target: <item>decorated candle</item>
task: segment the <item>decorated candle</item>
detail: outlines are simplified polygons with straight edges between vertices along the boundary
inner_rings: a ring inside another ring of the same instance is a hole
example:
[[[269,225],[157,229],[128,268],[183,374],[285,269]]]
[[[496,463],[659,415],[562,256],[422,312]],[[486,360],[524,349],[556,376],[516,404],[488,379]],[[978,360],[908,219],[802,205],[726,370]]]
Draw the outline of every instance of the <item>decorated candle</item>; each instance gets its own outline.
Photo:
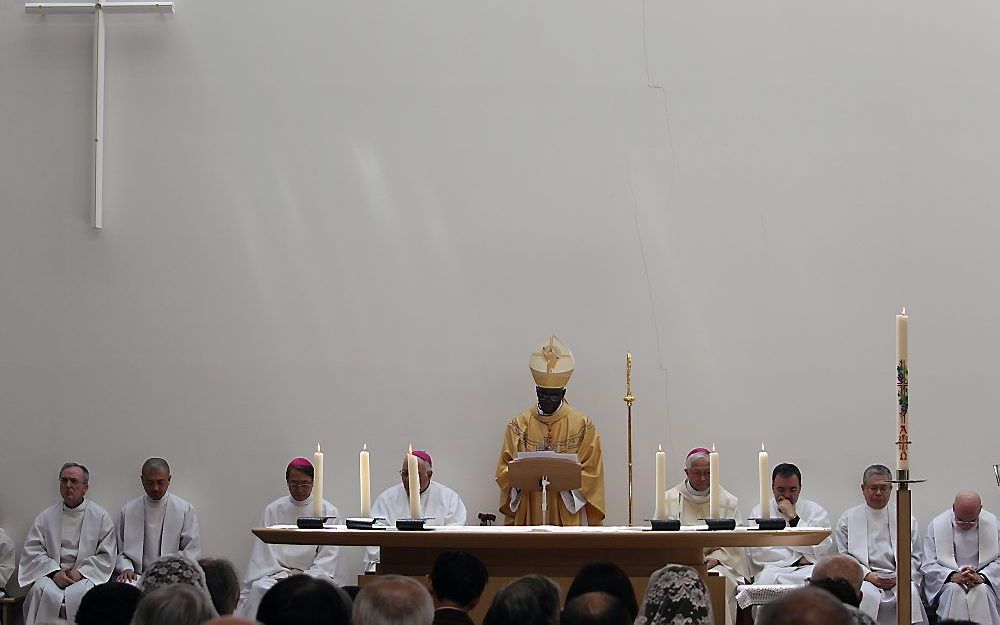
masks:
[[[313,463],[314,469],[314,474],[312,496],[312,508],[313,516],[318,517],[324,516],[323,501],[323,493],[324,455],[318,443],[317,449],[314,455]]]
[[[658,451],[655,455],[655,464],[656,468],[655,483],[655,506],[654,519],[661,520],[666,518],[665,493],[665,481],[666,461],[665,454],[662,450],[661,444]]]
[[[720,511],[719,508],[720,485],[719,470],[719,455],[713,442],[712,450],[709,455],[710,467],[710,482],[709,505],[709,518],[719,518]]]
[[[758,459],[759,481],[759,493],[760,517],[767,518],[771,517],[770,502],[769,463],[768,454],[765,449],[763,441]]]
[[[896,380],[897,392],[897,471],[909,471],[909,465],[908,448],[909,444],[908,397],[908,317],[903,307],[901,314],[896,316],[896,348],[897,376]]]
[[[410,517],[414,519],[422,518],[420,506],[420,494],[419,473],[417,457],[413,455],[411,444],[407,457],[409,499]]]
[[[365,443],[360,453],[360,496],[361,510],[360,514],[362,518],[367,518],[371,516],[370,470],[370,463],[369,454]]]

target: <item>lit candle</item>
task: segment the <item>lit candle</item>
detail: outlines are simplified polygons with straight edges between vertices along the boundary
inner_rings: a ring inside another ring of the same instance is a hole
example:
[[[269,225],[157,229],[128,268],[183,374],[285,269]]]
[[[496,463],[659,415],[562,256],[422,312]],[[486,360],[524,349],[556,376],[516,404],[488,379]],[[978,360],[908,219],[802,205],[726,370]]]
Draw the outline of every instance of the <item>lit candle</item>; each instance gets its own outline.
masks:
[[[360,453],[360,487],[361,509],[361,518],[367,518],[371,516],[370,470],[370,463],[369,454],[365,443]]]
[[[770,505],[769,463],[768,454],[765,449],[763,441],[758,459],[759,477],[760,517],[765,518],[770,518],[771,514]]]
[[[312,495],[312,506],[313,516],[318,517],[324,516],[323,499],[323,488],[324,456],[318,443],[317,450],[314,454],[313,464],[314,466],[314,475]]]
[[[709,455],[710,467],[710,482],[709,505],[709,517],[714,519],[719,517],[719,499],[721,487],[719,485],[719,456],[713,442],[712,450]]]
[[[901,314],[896,316],[897,390],[897,471],[909,471],[909,465],[908,448],[909,444],[908,431],[909,427],[908,418],[908,317],[903,307]]]
[[[661,520],[666,518],[665,493],[665,477],[666,463],[665,454],[662,450],[661,444],[658,451],[655,456],[655,464],[656,468],[655,483],[656,493],[654,519]]]
[[[417,457],[412,454],[412,445],[410,445],[407,457],[409,500],[410,515],[412,519],[418,519],[422,517],[420,507],[420,496],[419,473]]]

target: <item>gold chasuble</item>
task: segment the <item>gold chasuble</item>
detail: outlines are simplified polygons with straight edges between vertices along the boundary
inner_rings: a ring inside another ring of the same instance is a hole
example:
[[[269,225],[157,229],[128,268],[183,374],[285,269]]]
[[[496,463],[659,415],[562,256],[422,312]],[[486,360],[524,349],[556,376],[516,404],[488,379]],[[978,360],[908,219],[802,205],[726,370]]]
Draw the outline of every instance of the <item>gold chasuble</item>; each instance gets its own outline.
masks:
[[[518,415],[507,425],[496,474],[496,481],[500,488],[502,501],[499,509],[508,525],[538,525],[542,523],[541,492],[522,492],[516,511],[511,511],[511,491],[507,473],[507,463],[516,458],[519,451],[553,451],[559,453],[576,453],[582,466],[582,483],[580,491],[585,498],[586,525],[602,525],[605,514],[603,463],[599,435],[591,419],[565,402],[551,416],[540,415],[536,406]],[[549,522],[553,525],[577,526],[582,524],[580,511],[571,513],[559,492],[548,491]]]

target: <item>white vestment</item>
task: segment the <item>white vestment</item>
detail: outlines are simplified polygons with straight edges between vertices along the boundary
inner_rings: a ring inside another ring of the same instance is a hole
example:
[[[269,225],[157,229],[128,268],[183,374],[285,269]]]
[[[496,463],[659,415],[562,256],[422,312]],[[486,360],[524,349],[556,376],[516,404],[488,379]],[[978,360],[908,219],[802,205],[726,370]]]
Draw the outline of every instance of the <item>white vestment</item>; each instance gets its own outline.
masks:
[[[4,590],[15,568],[15,549],[14,544],[4,529],[0,527],[0,597],[4,596]]]
[[[455,491],[439,483],[431,481],[425,491],[420,494],[421,511],[426,519],[425,526],[465,525],[467,513],[464,503]],[[384,523],[394,527],[396,520],[410,518],[409,497],[403,485],[399,483],[381,493],[372,504],[371,511],[372,517],[385,519]],[[366,550],[363,560],[363,571],[374,572],[379,559],[379,548],[369,546]]]
[[[339,546],[269,544],[255,538],[251,556],[235,616],[255,620],[260,601],[266,591],[278,581],[293,575],[304,574],[319,578],[324,578],[333,583],[336,571]],[[312,516],[312,496],[301,502],[293,500],[290,496],[285,496],[267,505],[262,516],[261,527],[280,525],[295,525],[298,518]],[[333,505],[323,500],[324,516],[336,517],[339,513]]]
[[[950,509],[935,518],[929,525],[924,545],[924,560],[922,568],[925,591],[931,603],[937,603],[939,618],[968,620],[987,625],[1000,625],[1000,616],[998,612],[996,587],[1000,582],[1000,530],[996,516],[986,511],[981,511],[977,528],[966,530],[955,527],[954,512]],[[970,567],[986,577],[987,581],[972,587],[967,591],[959,584],[947,581],[946,577],[964,567]]]
[[[839,520],[835,532],[835,540],[838,551],[851,556],[861,564],[865,576],[870,572],[896,573],[896,547],[897,541],[896,512],[894,506],[887,506],[880,510],[874,510],[863,503],[846,511]],[[863,595],[860,609],[879,623],[896,624],[896,608],[897,586],[884,591],[865,579],[862,584]],[[911,622],[918,623],[927,621],[920,598],[921,578],[920,568],[921,560],[921,546],[915,518],[911,516]]]
[[[118,527],[118,538],[121,551],[117,563],[116,572],[131,570],[140,575],[161,556],[181,553],[193,560],[200,558],[199,528],[196,514],[192,505],[183,499],[168,492],[160,501],[153,501],[145,494],[126,503],[121,510]]]
[[[814,564],[822,557],[835,551],[832,535],[817,545],[788,547],[757,547],[747,549],[756,584],[803,585],[812,572]],[[827,511],[814,502],[800,497],[795,505],[796,514],[799,518],[796,527],[831,528],[830,520]],[[751,518],[759,518],[761,510],[759,503],[751,512]],[[770,504],[772,512],[778,510],[777,503],[772,496]]]
[[[745,549],[740,547],[705,548],[705,557],[719,560],[720,564],[708,571],[726,577],[726,624],[732,625],[735,621],[737,607],[735,598],[737,585],[742,583],[750,576],[749,563]],[[666,510],[667,518],[681,520],[682,525],[704,525],[703,519],[709,516],[710,503],[708,493],[700,494],[693,490],[685,480],[665,492]],[[743,517],[738,508],[738,499],[720,486],[719,507],[719,518],[734,518],[738,526],[742,524]]]
[[[37,516],[29,530],[19,568],[18,582],[21,587],[32,586],[24,605],[24,625],[32,625],[36,620],[43,621],[59,618],[61,608],[65,605],[66,620],[73,623],[81,598],[91,587],[110,581],[117,555],[117,541],[113,520],[105,510],[93,502],[85,501],[73,509],[67,509],[62,502],[50,507]],[[77,569],[84,578],[62,590],[47,575],[70,568]]]

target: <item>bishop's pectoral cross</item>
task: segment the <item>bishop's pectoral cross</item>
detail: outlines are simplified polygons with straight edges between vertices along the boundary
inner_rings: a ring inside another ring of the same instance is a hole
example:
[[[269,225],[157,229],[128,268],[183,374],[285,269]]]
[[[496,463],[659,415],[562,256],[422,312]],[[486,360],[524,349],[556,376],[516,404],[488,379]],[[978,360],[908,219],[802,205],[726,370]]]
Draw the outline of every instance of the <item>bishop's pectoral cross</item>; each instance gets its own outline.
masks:
[[[94,52],[94,112],[93,121],[94,143],[94,184],[92,200],[93,224],[95,228],[103,228],[103,168],[104,132],[105,36],[105,13],[134,12],[173,13],[175,4],[171,1],[157,2],[94,2],[30,2],[25,4],[25,12],[31,14],[66,13],[93,13],[95,17]]]

